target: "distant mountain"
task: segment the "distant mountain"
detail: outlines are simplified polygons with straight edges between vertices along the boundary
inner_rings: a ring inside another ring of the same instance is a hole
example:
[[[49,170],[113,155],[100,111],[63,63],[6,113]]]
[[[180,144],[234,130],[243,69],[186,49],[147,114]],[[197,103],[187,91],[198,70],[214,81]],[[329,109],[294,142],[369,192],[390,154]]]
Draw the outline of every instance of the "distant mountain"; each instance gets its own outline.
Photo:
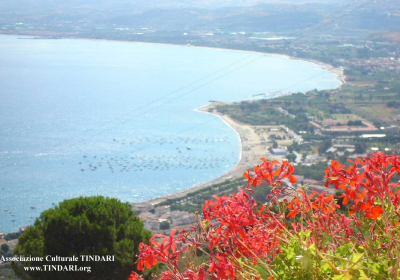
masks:
[[[102,10],[107,9],[114,10],[112,9],[126,8],[140,11],[154,9],[198,8],[211,9],[215,9],[223,7],[251,6],[261,4],[293,4],[316,3],[322,3],[326,4],[337,3],[345,3],[351,0],[67,0],[11,0],[9,1],[0,1],[0,9],[3,11],[8,11],[29,13],[33,13],[51,11],[57,9],[80,8],[94,8]]]
[[[17,23],[23,23],[41,30],[43,26],[57,32],[73,32],[98,28],[134,28],[150,27],[157,31],[164,30],[168,31],[171,37],[174,31],[188,28],[192,30],[213,30],[253,32],[284,32],[305,29],[322,21],[340,18],[340,23],[329,27],[339,29],[344,28],[372,30],[381,30],[400,31],[400,1],[390,0],[238,0],[9,0],[0,2],[0,24],[9,28]]]

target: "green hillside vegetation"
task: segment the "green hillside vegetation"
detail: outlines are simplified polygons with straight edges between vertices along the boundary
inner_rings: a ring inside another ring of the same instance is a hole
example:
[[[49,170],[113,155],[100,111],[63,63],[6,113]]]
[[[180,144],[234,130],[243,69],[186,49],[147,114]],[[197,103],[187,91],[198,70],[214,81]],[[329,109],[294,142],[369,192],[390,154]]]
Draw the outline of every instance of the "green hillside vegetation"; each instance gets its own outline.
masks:
[[[238,188],[243,187],[246,181],[244,178],[238,178],[225,181],[221,183],[215,184],[205,188],[189,193],[182,197],[169,199],[163,202],[158,204],[157,206],[162,206],[169,205],[171,210],[178,210],[185,211],[193,213],[197,211],[200,212],[202,211],[202,206],[205,200],[209,200],[215,195],[228,195],[232,193],[237,192]]]

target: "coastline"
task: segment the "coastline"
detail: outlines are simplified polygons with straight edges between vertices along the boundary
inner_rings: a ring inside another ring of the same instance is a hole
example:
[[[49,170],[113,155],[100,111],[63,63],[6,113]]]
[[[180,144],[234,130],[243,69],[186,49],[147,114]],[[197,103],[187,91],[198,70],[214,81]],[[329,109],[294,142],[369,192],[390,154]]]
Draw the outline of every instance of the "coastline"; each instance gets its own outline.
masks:
[[[241,177],[244,172],[248,169],[259,163],[259,158],[266,155],[265,146],[265,142],[263,142],[262,137],[258,137],[256,130],[266,128],[264,127],[258,127],[239,123],[227,116],[219,113],[215,110],[215,106],[230,103],[215,102],[193,110],[198,112],[211,114],[219,118],[234,130],[239,139],[241,147],[240,152],[239,162],[232,170],[210,181],[193,186],[185,190],[163,196],[140,202],[134,203],[134,205],[149,204],[157,204],[170,198],[175,198],[183,196],[191,192],[202,189],[217,183],[230,179]],[[130,43],[174,46],[213,49],[228,51],[242,52],[270,56],[277,56],[295,60],[306,61],[315,64],[325,70],[334,74],[341,83],[338,87],[340,87],[346,83],[346,78],[342,68],[337,68],[322,62],[310,59],[304,59],[293,57],[283,54],[258,52],[258,51],[241,50],[224,48],[188,45],[182,44],[173,44],[150,42],[131,41],[107,39],[79,38],[63,37],[59,39],[75,40],[76,39],[81,40]],[[9,34],[0,34],[4,36],[33,36],[31,35]],[[262,148],[264,148],[264,152],[260,152]]]
[[[244,172],[256,165],[260,164],[260,158],[265,157],[271,157],[280,160],[284,159],[284,156],[275,156],[269,153],[268,148],[272,147],[272,143],[265,141],[269,138],[270,134],[279,134],[288,136],[288,132],[279,125],[267,126],[255,126],[238,122],[226,115],[224,115],[216,111],[216,106],[233,104],[226,102],[219,102],[215,101],[194,110],[201,113],[211,114],[220,119],[235,131],[239,138],[241,146],[240,159],[237,165],[230,171],[213,180],[199,184],[185,190],[163,196],[140,202],[132,203],[133,206],[138,209],[145,209],[156,205],[169,199],[173,199],[183,197],[189,193],[203,189],[215,184],[223,182],[230,179],[236,179],[242,177]],[[287,145],[291,144],[295,140],[283,140],[281,142]],[[299,140],[302,138],[297,136]],[[278,130],[281,132],[276,132]]]
[[[234,131],[237,136],[240,143],[240,148],[239,163],[241,162],[243,155],[243,143],[241,137],[239,133],[232,123],[239,124],[227,116],[224,117],[224,116],[218,113],[213,113],[209,112],[209,109],[215,108],[215,105],[229,104],[225,102],[211,102],[207,104],[193,110],[196,112],[204,113],[205,114],[209,114],[220,119],[228,126]]]
[[[244,156],[246,144],[240,132],[244,125],[238,123],[229,117],[216,112],[217,111],[211,112],[209,110],[213,110],[217,105],[230,104],[223,102],[212,102],[208,104],[199,108],[194,109],[194,111],[207,114],[210,114],[221,119],[224,123],[233,129],[237,135],[239,139],[241,147],[240,155],[238,164],[230,171],[210,181],[196,185],[187,189],[181,191],[147,200],[135,203],[131,203],[136,207],[140,207],[149,204],[153,206],[160,203],[166,201],[164,200],[182,197],[191,192],[197,191],[210,186],[214,184],[220,183],[229,179],[233,179],[241,177],[245,171],[247,171],[248,166],[244,165]]]

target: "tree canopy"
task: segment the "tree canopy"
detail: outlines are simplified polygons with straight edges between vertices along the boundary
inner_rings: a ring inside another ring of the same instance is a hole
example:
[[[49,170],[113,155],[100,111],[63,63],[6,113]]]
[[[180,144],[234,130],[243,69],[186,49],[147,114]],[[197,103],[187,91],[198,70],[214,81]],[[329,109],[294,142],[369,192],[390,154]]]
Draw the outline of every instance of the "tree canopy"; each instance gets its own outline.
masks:
[[[17,255],[37,257],[44,257],[43,261],[13,263],[13,268],[17,275],[24,279],[57,280],[78,279],[126,279],[135,265],[139,243],[149,241],[151,233],[143,229],[143,223],[138,217],[134,215],[129,204],[112,198],[105,198],[101,196],[94,197],[83,197],[65,200],[55,207],[44,211],[31,227],[29,227],[25,233],[19,237],[19,243],[14,252]],[[44,269],[44,265],[60,265],[64,266],[75,265],[79,268],[90,267],[91,272],[63,271],[47,271],[43,272],[31,271],[27,272],[25,267],[40,267]],[[84,255],[96,256],[114,256],[114,261],[83,261],[80,257]],[[46,256],[57,257],[78,257],[79,261],[66,261],[46,260]]]

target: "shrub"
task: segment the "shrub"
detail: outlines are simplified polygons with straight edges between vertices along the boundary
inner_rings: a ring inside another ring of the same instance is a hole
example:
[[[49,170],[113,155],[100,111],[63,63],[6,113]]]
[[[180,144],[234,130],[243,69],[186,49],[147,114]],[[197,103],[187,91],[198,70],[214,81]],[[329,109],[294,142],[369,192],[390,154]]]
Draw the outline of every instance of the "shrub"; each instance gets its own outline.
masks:
[[[168,221],[164,221],[160,223],[160,228],[161,230],[165,230],[170,229],[170,223]]]

